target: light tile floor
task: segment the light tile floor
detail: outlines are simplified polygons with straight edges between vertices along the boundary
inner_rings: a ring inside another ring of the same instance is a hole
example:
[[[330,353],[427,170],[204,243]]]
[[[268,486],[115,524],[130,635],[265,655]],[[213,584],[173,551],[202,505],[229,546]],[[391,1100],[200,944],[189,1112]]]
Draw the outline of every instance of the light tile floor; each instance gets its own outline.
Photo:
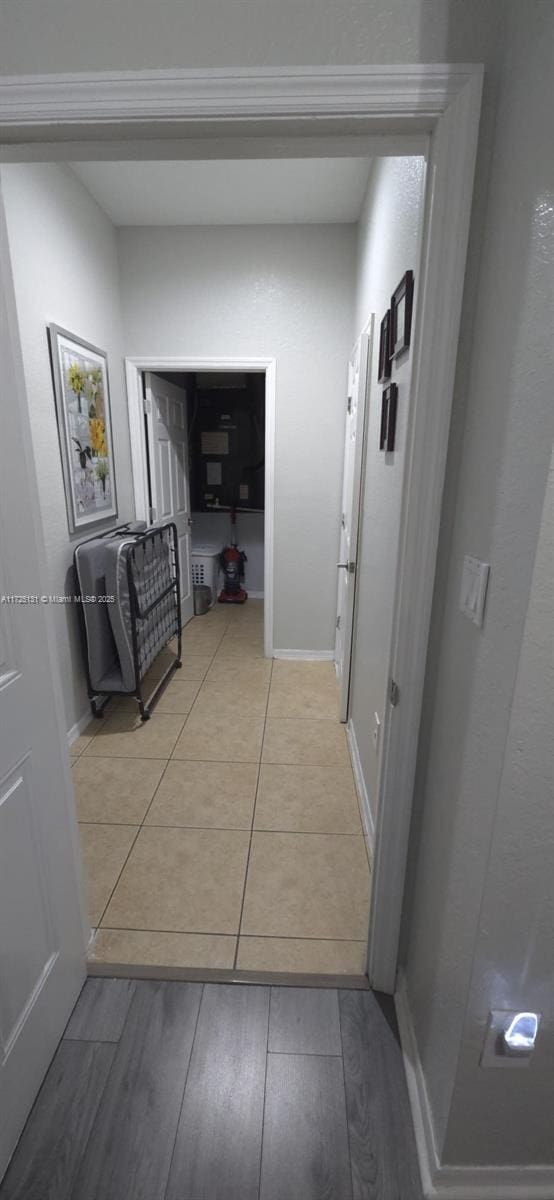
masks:
[[[263,657],[263,602],[249,601],[243,608],[218,607],[187,625],[183,635],[183,669],[173,676],[148,723],[140,723],[133,701],[113,700],[106,718],[92,723],[70,748],[88,891],[90,921],[97,934],[91,951],[91,970],[119,966],[232,973],[363,977],[369,908],[370,870],[344,727],[338,722],[336,682],[333,663],[270,661]],[[152,678],[163,669],[163,654],[152,669]]]

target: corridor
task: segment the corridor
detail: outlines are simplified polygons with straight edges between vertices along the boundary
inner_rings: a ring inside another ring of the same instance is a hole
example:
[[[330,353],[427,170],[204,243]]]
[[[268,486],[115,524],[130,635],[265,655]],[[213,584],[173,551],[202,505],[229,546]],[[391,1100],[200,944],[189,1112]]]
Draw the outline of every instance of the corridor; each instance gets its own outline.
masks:
[[[269,661],[263,657],[263,601],[248,601],[244,607],[219,606],[188,624],[183,635],[183,668],[173,676],[148,723],[137,720],[133,699],[118,699],[103,721],[94,721],[72,747],[75,791],[88,888],[89,918],[96,935],[90,951],[90,971],[144,966],[175,979],[189,974],[219,978],[262,975],[337,978],[363,984],[369,909],[370,872],[344,726],[338,722],[335,672],[332,662]],[[163,655],[152,670],[163,670]]]

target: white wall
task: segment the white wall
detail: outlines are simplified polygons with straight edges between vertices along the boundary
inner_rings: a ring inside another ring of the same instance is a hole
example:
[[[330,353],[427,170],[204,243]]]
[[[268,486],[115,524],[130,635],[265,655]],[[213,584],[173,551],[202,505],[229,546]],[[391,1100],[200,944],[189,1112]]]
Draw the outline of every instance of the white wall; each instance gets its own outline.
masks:
[[[274,545],[275,608],[274,643],[275,649],[333,650],[336,607],[336,556],[341,485],[344,399],[353,320],[355,229],[350,226],[265,227],[121,229],[119,239],[125,353],[132,356],[267,356],[276,358],[275,540]]]
[[[375,711],[383,722],[386,693],[403,476],[404,471],[412,359],[411,351],[393,364],[391,379],[398,385],[397,427],[394,453],[386,454],[379,449],[382,386],[377,381],[380,322],[390,304],[391,295],[407,269],[414,270],[417,288],[419,248],[425,169],[423,158],[375,159],[371,171],[358,234],[358,270],[356,304],[356,332],[361,331],[371,313],[375,313],[375,335],[370,387],[365,476],[359,550],[350,715],[360,757],[374,825],[376,817],[376,794],[378,762],[372,739]]]
[[[497,6],[489,0],[351,0],[268,0],[261,4],[246,0],[207,0],[194,4],[183,4],[181,0],[165,0],[162,8],[148,0],[97,0],[93,6],[89,0],[15,0],[0,5],[0,71],[5,74],[179,67],[283,65],[477,61],[483,56],[483,38],[495,24]]]
[[[248,593],[255,593],[259,596],[264,594],[264,513],[237,513],[236,535],[239,547],[247,554],[244,585]],[[200,544],[215,544],[220,550],[229,543],[231,534],[229,513],[193,512],[193,526],[192,533],[193,549]]]
[[[407,898],[406,966],[408,996],[440,1154],[450,1162],[553,1162],[554,1141],[546,1126],[554,1107],[551,1032],[553,1015],[551,906],[553,871],[545,869],[545,844],[551,851],[553,804],[545,795],[544,762],[551,753],[551,736],[543,725],[544,712],[531,716],[549,688],[547,656],[535,653],[537,644],[552,631],[537,581],[531,590],[554,428],[552,314],[554,310],[554,162],[551,151],[551,92],[554,73],[554,8],[548,4],[504,5],[505,48],[499,47],[501,75],[484,236],[474,232],[472,253],[481,248],[481,266],[472,313],[467,310],[458,373],[456,427],[466,426],[450,458],[446,510],[442,533],[426,692],[413,850],[413,882]],[[477,1067],[487,1008],[528,1004],[541,1006],[547,1027],[527,1080],[503,1070],[486,1076]],[[457,611],[462,559],[469,552],[492,564],[485,626],[479,631]],[[523,724],[522,704],[535,728]]]
[[[545,1161],[545,1150],[554,1162],[552,1123],[554,1108],[554,1029],[552,1021],[552,954],[545,959],[544,948],[552,945],[554,926],[554,762],[552,752],[554,712],[554,457],[549,471],[533,577],[517,673],[474,954],[472,976],[444,1159],[467,1163],[501,1161],[509,1146],[511,1162]],[[537,1010],[545,1015],[533,1069],[516,1073],[496,1070],[480,1071],[476,1063],[485,1032],[489,1008],[508,1008]],[[521,1121],[530,1107],[533,1111],[533,1120]],[[532,888],[526,864],[533,862]]]
[[[2,166],[0,176],[5,206],[36,465],[51,593],[66,593],[75,542],[83,539],[83,532],[69,537],[47,336],[47,324],[55,323],[108,352],[108,357],[117,491],[120,521],[133,517],[127,413],[124,385],[116,238],[112,225],[69,168],[53,164]],[[72,607],[59,605],[54,613],[68,731],[86,712],[88,704],[76,613]]]

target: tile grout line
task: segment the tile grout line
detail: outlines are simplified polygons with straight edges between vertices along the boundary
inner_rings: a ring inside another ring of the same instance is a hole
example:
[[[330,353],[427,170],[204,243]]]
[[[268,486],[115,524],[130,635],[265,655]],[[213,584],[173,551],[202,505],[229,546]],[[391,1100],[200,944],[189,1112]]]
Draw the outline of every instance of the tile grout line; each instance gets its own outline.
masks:
[[[165,765],[159,780],[140,824],[141,829],[145,824],[146,820],[158,791],[165,776],[169,764],[171,760],[171,753],[164,761]],[[218,648],[215,649],[214,654],[211,658],[203,679],[200,681],[200,685],[194,700],[187,714],[183,714],[185,718],[181,729],[172,748],[172,752],[187,723],[190,714],[205,680],[205,678],[211,666]],[[180,714],[166,714],[169,715],[182,715]],[[186,682],[197,682],[195,681],[183,681]],[[183,652],[180,657],[183,659]]]
[[[271,761],[267,760],[261,765],[281,767],[297,767],[338,769],[349,770],[349,764],[338,762],[309,762]],[[87,760],[97,758],[136,761],[142,759],[151,762],[168,761],[165,755],[148,755],[143,752],[136,755],[118,754],[87,755]],[[177,762],[204,762],[216,764],[218,763],[257,764],[260,759],[209,759],[193,757],[180,758],[173,756],[173,751],[170,759]],[[184,723],[180,732],[177,736],[177,741],[183,731],[189,714],[186,714]],[[176,716],[181,714],[162,714]]]
[[[327,837],[338,838],[363,838],[363,833],[353,833],[341,831],[282,829],[273,828],[256,827],[252,830],[250,825],[235,826],[229,825],[225,826],[213,825],[215,826],[150,822],[126,821],[92,820],[81,819],[78,825],[105,825],[116,828],[133,828],[185,830],[191,830],[211,832],[237,832],[242,833],[251,831],[258,833],[283,834],[293,836]],[[221,765],[235,765],[232,761]],[[147,808],[150,809],[152,800]],[[257,765],[249,763],[244,765]]]
[[[220,643],[219,643],[210,660],[204,676],[201,681],[195,697],[189,711],[185,716],[185,720],[173,746],[171,754],[165,760],[165,766],[153,794],[149,804],[144,814],[141,824],[141,828],[144,827],[146,820],[158,791],[164,778],[171,759],[172,754],[176,744],[184,730],[191,712],[195,704],[217,652]],[[181,661],[183,661],[183,644],[181,647]]]
[[[176,744],[184,732],[189,720],[193,713],[205,683],[208,682],[208,676],[210,671],[213,666],[218,653],[220,649],[226,633],[231,624],[230,617],[226,624],[223,632],[210,659],[210,662],[195,698],[187,714],[180,732],[175,742],[168,760],[168,762],[172,760]],[[221,760],[186,759],[182,760],[176,759],[176,761],[219,761]]]
[[[235,954],[233,966],[233,970],[237,970],[243,914],[245,901],[251,851],[253,838],[256,807],[262,762],[263,749],[267,722],[267,716],[270,700],[271,690],[271,686],[273,675],[273,664],[274,660],[272,658],[269,679],[269,685],[259,755],[257,776],[250,830],[250,835],[248,848],[241,906],[239,916]]]
[[[233,931],[158,929],[138,928],[130,926],[110,926],[102,927],[104,931],[108,930],[115,932],[159,933],[165,935],[211,937],[222,937],[235,939],[239,936]],[[365,938],[315,937],[300,936],[288,937],[271,934],[242,934],[243,938],[253,938],[265,940],[284,941],[329,942],[337,943],[366,945]],[[248,971],[251,968],[243,968]],[[96,927],[98,931],[101,927]]]
[[[179,732],[176,737],[170,755],[150,760],[164,763],[163,770],[150,800],[138,825],[136,834],[101,915],[97,928],[112,928],[101,926],[108,908],[135,846],[140,832],[145,828],[187,829],[228,832],[248,832],[247,827],[233,826],[173,825],[159,825],[154,822],[147,824],[148,817],[167,771],[170,762],[187,762],[187,759],[178,759],[173,757],[176,744],[183,733],[194,710],[198,711],[199,705],[198,700],[205,697],[204,684],[217,684],[217,680],[210,680],[208,677],[228,632],[233,625],[232,621],[227,621],[211,655],[203,655],[204,659],[209,659],[209,663],[202,680],[193,682],[198,683],[198,689],[188,713],[184,714],[167,714],[171,716],[183,716],[183,721]],[[293,836],[301,834],[305,836],[352,838],[363,836],[362,827],[358,833],[348,833],[332,831],[310,830],[264,829],[256,830],[255,825],[255,817],[258,801],[264,742],[266,734],[272,695],[272,688],[275,680],[274,663],[271,659],[260,750],[256,762],[257,767],[255,788],[247,856],[238,929],[236,933],[230,932],[214,935],[224,937],[235,937],[236,941],[233,969],[237,970],[238,956],[241,936],[247,937],[268,936],[268,935],[242,935],[241,931],[246,894],[248,875],[254,832],[277,833]],[[214,936],[213,931],[204,932],[185,930],[169,930],[160,932],[179,935],[198,936]],[[93,825],[110,824],[116,827],[133,827],[135,823],[131,822],[94,821],[90,822],[82,821],[83,825]],[[311,938],[292,939],[318,942],[325,941],[356,942],[360,940],[355,938],[320,938]],[[202,762],[218,764],[229,760],[209,759],[188,759],[192,762]],[[320,722],[329,722],[331,718],[313,716],[304,719]],[[107,757],[132,760],[139,756],[127,755],[115,755]],[[289,763],[280,763],[272,765],[293,767],[307,764]],[[351,760],[348,753],[348,771],[352,772]],[[247,660],[247,666],[249,662],[269,661],[261,659]],[[355,788],[359,814],[359,799]],[[83,750],[76,758],[81,758],[85,751]],[[271,939],[278,935],[269,935]],[[313,763],[314,767],[322,765]],[[292,720],[302,720],[299,717]],[[86,757],[96,757],[90,755]]]
[[[154,934],[175,935],[175,937],[232,937],[234,941],[238,935],[231,931],[227,931],[208,929],[137,929],[132,925],[103,925],[101,930],[113,932],[113,934]],[[366,940],[362,937],[284,937],[280,934],[241,934],[246,938],[250,937],[272,942],[340,942],[347,946],[354,944],[366,947]],[[250,967],[241,967],[236,970],[250,971]],[[224,970],[234,971],[236,967],[225,967]],[[312,972],[307,971],[295,973],[311,974]],[[336,970],[326,973],[337,974]],[[96,931],[100,931],[100,926],[97,926]]]
[[[116,888],[120,880],[124,870],[127,864],[132,851],[135,845],[141,829],[138,825],[135,836],[132,841],[131,845],[111,890],[107,901],[102,910],[98,921],[95,925],[97,933],[102,924],[102,921],[106,913]],[[93,946],[96,939],[96,934],[92,942]]]
[[[153,796],[144,815],[143,820],[138,827],[137,831],[121,869],[118,874],[96,926],[96,933],[91,941],[94,946],[99,929],[102,927],[102,923],[120,880],[142,829],[144,825],[144,821],[150,809],[159,786],[164,776],[171,758],[171,754],[166,758],[161,757],[161,761],[165,761],[165,766]],[[189,713],[185,718],[180,731],[176,738],[172,748],[173,750],[186,725]],[[222,639],[220,638],[211,660],[208,669],[209,671]],[[181,661],[183,657],[183,647],[181,647]],[[191,712],[195,702],[194,701],[191,707]],[[92,755],[88,757],[96,757]],[[127,756],[120,756],[124,758]]]
[[[137,829],[137,831],[120,871],[117,876],[113,886],[111,889],[106,903],[95,926],[95,933],[91,943],[94,945],[98,932],[102,926],[102,921],[104,917],[127,864],[140,832],[144,826],[145,821],[159,787],[167,769],[168,764],[171,760],[171,754],[167,757],[161,756],[152,761],[164,761],[165,765],[150,802]],[[197,693],[198,695],[216,656],[226,631],[229,623],[228,622],[217,644]],[[187,723],[190,713],[196,702],[197,696],[184,720],[180,731],[174,743],[173,750]],[[79,759],[83,756],[90,742],[80,752],[76,757]],[[104,822],[79,822],[79,824],[103,824]],[[108,757],[127,759],[130,756],[116,756],[106,756]],[[91,739],[96,736],[99,731],[98,729],[95,734],[91,735]],[[103,757],[90,755],[86,757]],[[115,823],[105,822],[107,824],[117,824]],[[183,652],[181,656],[183,659]]]

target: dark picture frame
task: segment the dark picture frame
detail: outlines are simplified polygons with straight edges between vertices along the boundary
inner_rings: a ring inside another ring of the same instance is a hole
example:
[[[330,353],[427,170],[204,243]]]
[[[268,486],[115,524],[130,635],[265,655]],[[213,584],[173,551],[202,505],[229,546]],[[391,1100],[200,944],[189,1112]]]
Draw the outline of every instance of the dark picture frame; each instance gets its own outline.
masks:
[[[107,353],[55,324],[47,327],[69,532],[116,520],[118,511],[116,489]]]
[[[395,383],[391,383],[388,387],[383,390],[382,397],[382,401],[380,431],[380,450],[390,452],[394,450],[395,444],[395,438],[397,410],[398,388]]]
[[[395,290],[391,298],[390,345],[391,358],[395,359],[410,347],[413,307],[414,283],[414,276],[412,271],[408,269]]]
[[[387,383],[391,377],[391,370],[390,335],[391,313],[389,308],[381,321],[380,332],[378,369],[378,383]]]

